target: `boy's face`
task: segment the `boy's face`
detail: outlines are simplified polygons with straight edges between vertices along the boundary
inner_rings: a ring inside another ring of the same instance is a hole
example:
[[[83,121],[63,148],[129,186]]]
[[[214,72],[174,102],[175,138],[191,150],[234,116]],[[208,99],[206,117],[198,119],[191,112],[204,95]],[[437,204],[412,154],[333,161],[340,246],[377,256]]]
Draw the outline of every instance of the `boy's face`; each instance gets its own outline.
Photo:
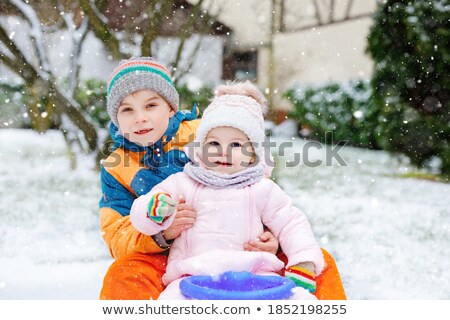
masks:
[[[148,90],[142,90],[133,93],[124,98],[119,107],[117,117],[120,131],[124,137],[133,142],[142,146],[151,146],[163,136],[168,126],[169,120],[175,113],[165,99],[155,92]]]
[[[246,134],[240,130],[233,127],[216,127],[209,132],[203,145],[202,152],[202,159],[206,169],[225,174],[233,174],[243,170],[249,166],[254,160],[254,154],[253,147]]]

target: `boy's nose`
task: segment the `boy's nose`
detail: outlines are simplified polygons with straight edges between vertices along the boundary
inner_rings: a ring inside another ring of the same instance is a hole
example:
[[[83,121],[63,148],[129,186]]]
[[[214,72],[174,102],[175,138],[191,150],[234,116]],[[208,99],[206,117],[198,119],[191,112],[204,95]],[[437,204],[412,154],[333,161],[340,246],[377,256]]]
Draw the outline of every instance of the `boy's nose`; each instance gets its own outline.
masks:
[[[147,115],[143,112],[137,112],[136,115],[135,120],[138,124],[140,122],[144,122],[148,121],[148,119]]]

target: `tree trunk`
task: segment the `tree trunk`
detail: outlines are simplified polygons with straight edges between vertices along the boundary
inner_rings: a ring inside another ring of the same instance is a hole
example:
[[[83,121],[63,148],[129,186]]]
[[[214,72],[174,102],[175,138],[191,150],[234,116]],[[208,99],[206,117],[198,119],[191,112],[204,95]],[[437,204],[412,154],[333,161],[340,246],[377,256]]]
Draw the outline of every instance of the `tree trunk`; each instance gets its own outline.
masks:
[[[40,133],[47,131],[51,127],[52,123],[51,121],[53,112],[52,107],[42,98],[47,94],[42,94],[45,90],[45,85],[38,79],[31,84],[27,84],[24,89],[27,102],[26,108],[27,108],[30,121],[31,128]]]
[[[50,93],[54,102],[56,111],[61,114],[66,114],[71,121],[78,128],[82,131],[85,139],[88,145],[88,152],[94,152],[97,148],[98,141],[97,140],[97,131],[94,125],[87,121],[79,107],[77,102],[63,93],[52,83],[50,83]]]
[[[97,153],[96,160],[96,169],[99,170],[100,168],[101,162],[107,158],[110,154],[112,151],[113,141],[109,134],[108,134],[99,148]]]
[[[269,52],[268,61],[268,91],[269,91],[267,95],[268,99],[268,112],[267,116],[269,120],[274,118],[274,95],[275,85],[274,87],[276,73],[275,58],[275,49],[274,42],[276,27],[276,0],[272,0],[271,3],[270,26],[270,30],[268,48]]]

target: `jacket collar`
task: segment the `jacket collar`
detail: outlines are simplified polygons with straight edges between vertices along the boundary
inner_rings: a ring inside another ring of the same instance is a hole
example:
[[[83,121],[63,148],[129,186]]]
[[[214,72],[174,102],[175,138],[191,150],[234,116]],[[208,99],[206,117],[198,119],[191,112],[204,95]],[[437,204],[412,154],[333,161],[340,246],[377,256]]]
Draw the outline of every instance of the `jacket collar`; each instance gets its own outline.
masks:
[[[145,154],[141,161],[145,165],[151,168],[156,168],[165,154],[163,147],[175,136],[178,131],[181,121],[192,120],[197,119],[197,106],[195,103],[191,111],[185,110],[177,111],[173,117],[169,121],[168,127],[164,135],[165,137],[164,144],[162,138],[152,145],[147,147],[141,146],[125,138],[120,132],[117,126],[111,122],[109,128],[110,135],[114,143],[113,147],[113,151],[119,148],[136,152],[145,152]],[[158,153],[154,151],[158,149]]]

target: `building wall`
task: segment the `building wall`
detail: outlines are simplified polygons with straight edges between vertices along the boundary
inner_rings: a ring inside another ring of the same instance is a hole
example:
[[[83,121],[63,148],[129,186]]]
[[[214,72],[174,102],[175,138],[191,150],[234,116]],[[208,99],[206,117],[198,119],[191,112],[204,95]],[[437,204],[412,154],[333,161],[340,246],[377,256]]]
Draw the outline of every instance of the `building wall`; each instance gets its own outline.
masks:
[[[341,81],[358,78],[370,78],[372,71],[372,61],[365,53],[367,35],[372,22],[371,18],[360,19],[306,31],[281,33],[274,36],[275,59],[275,68],[276,72],[275,81],[275,108],[290,108],[289,104],[280,98],[281,94],[296,83],[320,83],[328,81]],[[258,62],[257,79],[261,88],[266,88],[268,83],[268,52],[267,45],[270,34],[270,8],[271,0],[248,0],[244,1],[234,0],[225,1],[211,0],[212,4],[211,10],[219,13],[217,19],[233,29],[231,45],[234,49],[240,51],[253,49],[258,51]],[[314,23],[312,16],[314,9],[312,1],[287,1],[286,14],[286,25],[299,27]],[[376,0],[354,0],[351,15],[373,12],[376,4]],[[337,16],[343,18],[348,0],[335,0]]]
[[[366,39],[371,23],[370,19],[366,19],[356,22],[346,23],[326,28],[294,34],[279,35],[275,40],[275,66],[276,74],[275,78],[276,102],[276,107],[283,109],[290,108],[290,104],[280,98],[281,93],[298,83],[308,84],[321,83],[331,81],[343,81],[360,78],[369,79],[372,73],[373,62],[365,53]],[[258,82],[260,86],[266,87],[268,82],[268,73],[266,72],[268,63],[268,50],[263,48],[259,50],[258,67]]]

